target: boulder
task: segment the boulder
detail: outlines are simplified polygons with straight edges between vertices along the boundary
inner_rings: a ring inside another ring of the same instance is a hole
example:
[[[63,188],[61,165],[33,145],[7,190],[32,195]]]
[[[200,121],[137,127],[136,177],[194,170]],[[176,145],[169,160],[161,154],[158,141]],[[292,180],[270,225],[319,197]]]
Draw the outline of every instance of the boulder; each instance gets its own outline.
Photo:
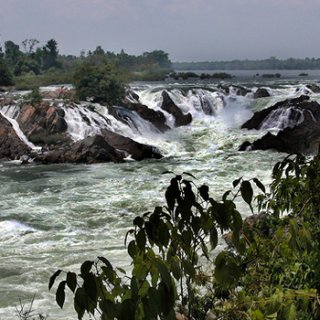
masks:
[[[175,120],[175,127],[183,126],[186,125],[190,124],[192,120],[192,116],[190,113],[184,114],[175,104],[172,100],[168,92],[164,91],[162,93],[162,103],[161,108],[173,116]]]
[[[320,93],[320,87],[318,85],[314,84],[309,84],[305,86],[314,93]]]
[[[258,88],[254,94],[254,97],[255,99],[260,98],[269,97],[270,95],[269,91],[265,88]]]
[[[156,147],[144,144],[139,143],[129,138],[105,129],[101,131],[101,135],[103,136],[107,143],[117,150],[121,152],[126,156],[130,155],[133,159],[138,161],[151,158],[158,159],[162,158],[160,151]]]
[[[269,116],[271,112],[280,108],[287,108],[291,107],[302,108],[302,109],[306,108],[310,108],[311,105],[307,102],[310,98],[311,97],[305,95],[301,95],[301,96],[297,98],[289,99],[279,102],[274,105],[270,107],[254,113],[254,114],[251,119],[250,119],[241,126],[241,128],[252,129],[259,129],[262,125],[265,119]],[[316,110],[312,110],[317,113]]]
[[[11,159],[11,160],[20,158],[21,156],[30,154],[31,150],[18,136],[16,132],[9,121],[0,113],[0,159]]]
[[[67,148],[58,148],[54,150],[41,154],[37,155],[35,160],[42,163],[63,163],[67,162],[76,163],[87,163],[89,164],[103,162],[122,162],[123,158],[121,154],[117,151],[110,145],[107,142],[101,135],[95,135],[76,142],[72,144]]]
[[[39,106],[27,105],[23,105],[17,120],[21,129],[28,138],[38,144],[46,144],[47,137],[54,136],[58,136],[60,140],[64,142],[69,140],[66,134],[65,134],[68,126],[64,118],[65,114],[64,110],[55,105],[51,105],[47,103],[43,102]]]
[[[170,129],[166,124],[166,119],[164,115],[161,111],[156,111],[152,109],[151,109],[144,105],[139,103],[131,103],[126,105],[126,108],[135,112],[142,118],[152,123],[160,132],[164,132]]]
[[[251,92],[250,90],[244,87],[237,85],[230,85],[220,84],[219,83],[218,88],[223,90],[225,94],[228,94],[233,93],[237,95],[244,96]]]
[[[268,132],[268,133],[261,138],[251,143],[247,141],[242,144],[239,149],[240,151],[259,150],[263,150],[272,149],[280,152],[293,153],[313,154],[318,152],[320,141],[320,105],[314,101],[308,101],[309,97],[305,96],[301,96],[301,97],[280,102],[269,108],[256,113],[243,127],[256,129],[260,127],[261,123],[268,113],[279,108],[291,107],[293,106],[300,109],[303,115],[303,120],[293,127],[287,127],[280,131],[275,135]]]

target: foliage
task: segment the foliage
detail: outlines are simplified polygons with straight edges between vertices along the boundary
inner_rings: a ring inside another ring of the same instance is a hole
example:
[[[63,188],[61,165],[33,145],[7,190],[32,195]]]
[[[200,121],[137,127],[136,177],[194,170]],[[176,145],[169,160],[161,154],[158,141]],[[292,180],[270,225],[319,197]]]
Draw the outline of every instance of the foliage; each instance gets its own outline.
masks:
[[[58,84],[67,84],[72,83],[72,78],[73,80],[72,74],[70,74],[55,70],[54,71],[48,70],[48,71],[44,73],[39,75],[31,74],[26,74],[16,77],[15,78],[15,85],[18,90],[31,90],[38,87],[51,85]]]
[[[3,60],[0,57],[0,86],[8,86],[13,85],[13,79],[12,75]]]
[[[65,279],[59,283],[56,293],[56,300],[61,309],[64,305],[66,286],[74,293],[74,306],[80,320],[86,312],[90,314],[100,313],[101,319],[174,319],[177,305],[188,314],[188,318],[205,319],[207,311],[222,319],[318,319],[320,315],[319,295],[320,283],[320,258],[319,247],[320,223],[319,219],[320,197],[320,155],[311,160],[300,156],[288,157],[276,164],[273,171],[273,181],[268,192],[263,184],[257,179],[246,180],[242,178],[233,181],[233,190],[227,190],[219,201],[209,196],[209,189],[205,184],[196,189],[194,183],[179,175],[172,178],[165,194],[166,206],[160,207],[135,218],[125,240],[129,256],[132,260],[132,271],[130,277],[121,269],[113,266],[105,257],[98,257],[98,261],[86,261],[82,264],[79,276],[72,272],[65,273]],[[243,221],[235,203],[238,197],[247,203],[252,214],[255,208],[261,212]],[[219,235],[228,232],[231,246],[215,254],[209,252],[217,247]],[[59,270],[50,279],[49,290],[63,271]],[[254,194],[257,190],[261,191],[255,198]],[[215,266],[212,270],[206,271],[210,266]],[[185,173],[186,178],[192,176]]]
[[[122,82],[120,81],[118,76],[114,67],[108,63],[105,59],[98,59],[96,57],[90,61],[86,61],[79,66],[75,73],[73,82],[76,89],[76,94],[80,100],[90,99],[95,102],[103,102],[111,104],[116,104],[121,101],[125,94],[125,88]]]
[[[34,106],[36,106],[40,105],[41,101],[42,101],[42,97],[40,93],[39,88],[34,88],[31,92],[23,97],[23,100],[27,102],[28,102]]]

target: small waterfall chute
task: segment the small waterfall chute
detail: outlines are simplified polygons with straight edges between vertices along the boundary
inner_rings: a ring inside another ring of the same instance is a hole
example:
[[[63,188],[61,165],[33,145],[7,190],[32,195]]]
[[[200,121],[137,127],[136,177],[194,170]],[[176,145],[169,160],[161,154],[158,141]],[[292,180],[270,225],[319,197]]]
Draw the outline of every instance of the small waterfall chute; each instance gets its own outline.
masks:
[[[282,130],[288,127],[292,128],[298,125],[304,121],[304,116],[303,111],[297,108],[292,107],[289,107],[285,108],[280,108],[271,112],[264,120],[259,129],[263,130],[272,129]]]

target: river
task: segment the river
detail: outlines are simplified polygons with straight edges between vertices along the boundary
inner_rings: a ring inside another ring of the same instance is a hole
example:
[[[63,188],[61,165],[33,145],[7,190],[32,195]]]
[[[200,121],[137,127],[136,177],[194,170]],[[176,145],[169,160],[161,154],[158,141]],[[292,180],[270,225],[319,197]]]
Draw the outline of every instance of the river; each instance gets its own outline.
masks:
[[[90,165],[21,165],[15,161],[0,163],[0,320],[15,319],[16,309],[21,309],[21,304],[28,308],[34,296],[34,314],[41,313],[51,319],[77,319],[73,309],[71,295],[67,296],[66,307],[61,311],[55,302],[54,292],[48,292],[48,281],[53,272],[59,269],[78,271],[81,262],[103,255],[119,266],[129,269],[129,261],[124,246],[124,237],[134,217],[164,203],[164,192],[170,180],[170,176],[161,174],[168,169],[176,173],[189,172],[197,178],[194,182],[198,185],[205,183],[209,185],[212,195],[218,199],[226,189],[231,189],[233,180],[241,176],[248,178],[257,177],[268,185],[272,166],[284,155],[271,151],[240,152],[236,150],[242,142],[260,137],[268,130],[275,130],[282,125],[276,121],[265,130],[255,131],[240,130],[241,124],[251,117],[254,111],[262,109],[286,98],[293,97],[308,91],[305,84],[312,83],[319,84],[319,72],[307,77],[292,77],[291,73],[278,79],[250,77],[234,78],[231,82],[254,91],[260,86],[267,88],[271,96],[254,100],[252,92],[243,97],[236,94],[234,89],[228,94],[222,93],[215,81],[200,82],[190,81],[183,83],[134,83],[130,86],[140,97],[141,102],[158,110],[163,88],[168,90],[172,99],[185,112],[192,112],[193,118],[191,125],[173,129],[165,133],[159,133],[140,119],[133,129],[111,120],[116,132],[123,132],[139,141],[157,146],[164,155],[163,159],[138,162],[129,160],[122,164],[109,163]],[[201,98],[214,111],[214,115],[206,115],[201,108]],[[70,134],[75,133],[74,123],[69,119]],[[320,101],[320,95],[311,93],[311,98]],[[167,124],[173,124],[168,115]],[[250,212],[243,210],[244,216]]]

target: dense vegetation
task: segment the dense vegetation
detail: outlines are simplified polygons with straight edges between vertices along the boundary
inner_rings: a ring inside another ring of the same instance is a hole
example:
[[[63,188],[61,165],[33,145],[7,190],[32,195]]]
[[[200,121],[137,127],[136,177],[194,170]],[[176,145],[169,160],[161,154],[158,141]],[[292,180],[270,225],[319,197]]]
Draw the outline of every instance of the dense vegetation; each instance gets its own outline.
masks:
[[[136,56],[127,54],[122,50],[120,53],[106,52],[98,45],[95,50],[87,52],[81,52],[79,56],[67,55],[63,55],[59,54],[58,45],[57,40],[51,39],[43,46],[39,46],[39,41],[35,39],[27,39],[22,42],[21,46],[10,40],[4,43],[4,48],[0,48],[0,85],[10,85],[14,84],[19,89],[31,89],[41,85],[71,83],[74,79],[73,74],[82,63],[99,59],[104,59],[114,69],[118,70],[118,78],[123,81],[138,80],[162,80],[171,69],[171,62],[167,53],[161,50],[155,50],[151,52],[146,52],[141,55]]]
[[[65,289],[69,288],[74,293],[74,306],[80,320],[86,313],[93,314],[102,319],[175,319],[177,311],[186,314],[189,319],[206,319],[208,313],[219,319],[320,319],[319,293],[320,285],[320,222],[319,218],[320,198],[320,155],[311,160],[298,155],[289,156],[274,166],[272,183],[269,192],[257,178],[249,180],[241,178],[233,181],[233,189],[226,191],[220,199],[211,198],[207,185],[196,186],[190,179],[191,175],[186,173],[173,177],[165,193],[166,205],[136,217],[125,238],[128,252],[132,262],[132,273],[128,274],[120,268],[113,266],[106,257],[98,257],[97,261],[86,261],[81,265],[80,274],[58,270],[50,279],[49,290],[60,276],[64,278],[57,286],[56,300],[61,309],[65,302]],[[252,216],[244,221],[237,207],[240,200],[245,201]],[[219,237],[224,234],[229,245],[223,249],[218,247]]]
[[[291,70],[316,69],[320,69],[320,58],[314,58],[296,59],[292,58],[286,59],[278,59],[275,57],[271,57],[263,60],[247,60],[217,61],[193,62],[175,62],[172,66],[174,70],[279,70],[284,69]]]

